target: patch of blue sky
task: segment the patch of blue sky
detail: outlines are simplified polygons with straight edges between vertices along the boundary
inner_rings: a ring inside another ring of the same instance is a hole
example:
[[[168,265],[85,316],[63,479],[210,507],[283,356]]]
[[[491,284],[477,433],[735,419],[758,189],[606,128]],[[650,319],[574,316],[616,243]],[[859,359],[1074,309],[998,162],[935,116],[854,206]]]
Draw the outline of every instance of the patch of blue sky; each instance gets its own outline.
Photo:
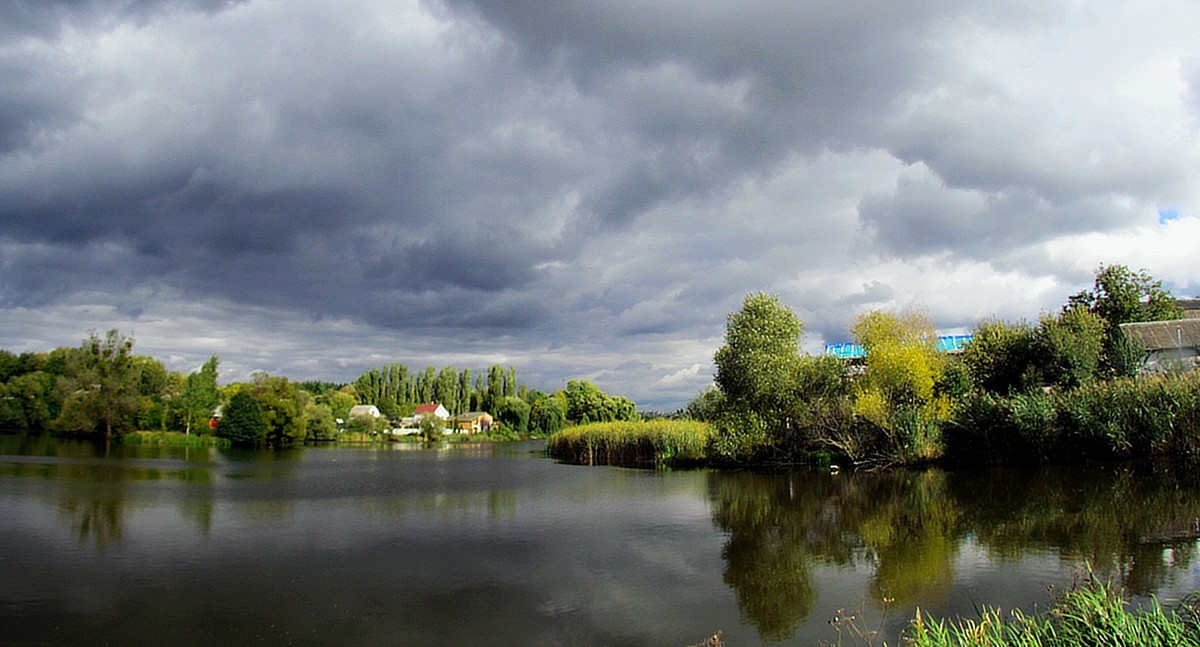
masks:
[[[1175,208],[1158,209],[1159,223],[1162,224],[1166,224],[1167,222],[1177,220],[1179,217],[1179,210]]]

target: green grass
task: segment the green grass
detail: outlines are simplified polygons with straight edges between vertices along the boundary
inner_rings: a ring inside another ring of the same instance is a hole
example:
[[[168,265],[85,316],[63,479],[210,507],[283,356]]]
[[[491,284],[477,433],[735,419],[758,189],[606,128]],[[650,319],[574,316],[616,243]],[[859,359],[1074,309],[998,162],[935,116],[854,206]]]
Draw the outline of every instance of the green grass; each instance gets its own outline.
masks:
[[[977,619],[937,620],[928,617],[919,610],[905,632],[904,644],[920,647],[1072,647],[1084,645],[1104,645],[1138,647],[1200,647],[1200,627],[1195,606],[1183,603],[1178,609],[1166,609],[1153,600],[1149,608],[1131,610],[1118,592],[1110,585],[1094,583],[1066,592],[1045,614],[1029,615],[1016,611],[1006,615],[998,609],[984,609]]]
[[[181,432],[165,431],[133,431],[122,436],[122,443],[141,445],[181,446],[200,447],[230,447],[230,442],[226,439],[211,435],[191,434],[185,434]]]
[[[568,428],[550,437],[547,448],[549,455],[563,461],[579,464],[666,468],[694,466],[705,462],[712,432],[709,424],[695,421],[655,420],[640,422],[614,422],[594,423]]]

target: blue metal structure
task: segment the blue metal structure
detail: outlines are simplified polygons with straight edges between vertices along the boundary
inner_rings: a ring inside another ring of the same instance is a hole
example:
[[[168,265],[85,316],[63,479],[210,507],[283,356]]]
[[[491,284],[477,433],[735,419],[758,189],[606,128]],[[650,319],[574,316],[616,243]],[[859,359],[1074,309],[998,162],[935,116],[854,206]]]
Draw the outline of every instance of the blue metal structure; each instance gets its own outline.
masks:
[[[866,354],[862,345],[848,342],[832,343],[825,345],[825,354],[836,357],[840,359],[855,360],[864,358]],[[944,335],[937,338],[937,350],[941,352],[954,353],[961,352],[974,336],[970,335]]]

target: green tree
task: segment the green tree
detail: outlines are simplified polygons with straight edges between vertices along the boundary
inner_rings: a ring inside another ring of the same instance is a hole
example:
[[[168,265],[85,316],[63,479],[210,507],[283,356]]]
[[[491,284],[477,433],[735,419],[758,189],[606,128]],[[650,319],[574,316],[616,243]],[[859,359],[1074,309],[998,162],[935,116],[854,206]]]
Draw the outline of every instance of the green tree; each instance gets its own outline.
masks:
[[[570,380],[565,391],[566,413],[568,421],[577,424],[585,424],[591,422],[632,421],[638,420],[636,404],[624,396],[611,396],[600,390],[597,386],[586,380]]]
[[[523,400],[514,396],[505,396],[498,400],[496,415],[504,428],[518,435],[528,435],[531,406]]]
[[[441,418],[434,414],[421,414],[419,421],[420,434],[424,440],[431,442],[440,441],[444,435],[445,423]]]
[[[456,369],[449,367],[444,367],[438,375],[435,383],[434,400],[442,404],[452,416],[463,412],[462,406],[459,395],[459,386],[460,376]]]
[[[132,353],[134,339],[119,334],[116,329],[111,329],[103,339],[93,332],[68,362],[67,375],[60,382],[60,390],[65,394],[62,409],[54,425],[62,431],[90,432],[103,431],[106,438],[122,433],[128,428],[130,417],[137,412],[139,404],[140,375]]]
[[[989,320],[977,324],[972,333],[972,339],[962,352],[962,362],[975,384],[983,390],[1004,395],[1016,392],[1022,387],[1022,379],[1028,371],[1033,357],[1034,330],[1026,323],[1011,324],[998,320]]]
[[[358,402],[356,396],[344,388],[336,391],[327,392],[318,398],[318,402],[324,404],[329,407],[335,419],[339,419],[346,421],[349,417],[349,412]]]
[[[259,403],[248,390],[240,390],[231,397],[217,426],[217,436],[230,440],[235,445],[250,446],[263,444],[266,440],[266,428]]]
[[[799,340],[804,327],[792,311],[781,303],[778,297],[758,293],[745,296],[742,309],[728,317],[724,344],[713,357],[716,367],[715,383],[730,406],[754,411],[779,425],[783,424],[790,410],[795,387],[795,377],[799,362]]]
[[[254,374],[249,390],[259,405],[265,429],[263,441],[267,444],[274,446],[285,446],[302,442],[306,434],[306,426],[303,414],[311,396],[306,392],[302,391],[285,377],[269,375],[265,373],[259,372]]]
[[[538,392],[531,397],[533,401],[530,407],[530,419],[529,423],[530,433],[536,436],[549,436],[563,429],[566,422],[566,404],[564,399]]]
[[[337,439],[338,429],[332,412],[329,407],[323,404],[309,403],[305,409],[305,417],[306,439],[313,441],[330,441]]]
[[[1101,265],[1096,272],[1093,289],[1072,295],[1063,309],[1063,313],[1082,308],[1099,317],[1104,323],[1103,350],[1099,365],[1108,376],[1129,375],[1135,373],[1140,364],[1142,349],[1128,339],[1120,330],[1120,325],[1126,323],[1169,320],[1183,318],[1183,312],[1170,292],[1163,287],[1161,281],[1152,277],[1145,269],[1135,272],[1123,265]]]
[[[1036,370],[1036,379],[1043,384],[1071,388],[1092,382],[1099,375],[1103,361],[1107,326],[1103,319],[1095,313],[1083,307],[1073,307],[1057,315],[1044,315],[1034,335],[1033,354]]]
[[[190,434],[191,430],[195,429],[199,432],[208,429],[208,423],[221,399],[217,382],[218,376],[217,370],[219,361],[215,355],[209,358],[198,371],[186,376],[180,397],[186,434]]]

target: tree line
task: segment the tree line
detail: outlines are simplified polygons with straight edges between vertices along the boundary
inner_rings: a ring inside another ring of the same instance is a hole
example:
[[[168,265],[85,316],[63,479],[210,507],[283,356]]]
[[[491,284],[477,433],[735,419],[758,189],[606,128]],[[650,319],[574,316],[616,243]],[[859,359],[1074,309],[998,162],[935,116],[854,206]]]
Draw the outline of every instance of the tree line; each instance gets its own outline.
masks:
[[[813,452],[825,452],[856,464],[911,464],[964,456],[1009,460],[1071,450],[1116,454],[1156,453],[1200,443],[1200,429],[1190,436],[1180,436],[1179,411],[1186,404],[1200,413],[1200,382],[1194,373],[1164,387],[1163,378],[1135,380],[1145,351],[1120,331],[1122,323],[1176,319],[1183,315],[1174,298],[1150,274],[1114,264],[1097,269],[1093,288],[1070,296],[1058,312],[1043,314],[1036,324],[989,319],[974,326],[973,339],[957,357],[936,350],[936,333],[928,317],[920,311],[862,313],[853,324],[854,339],[866,350],[861,366],[828,356],[812,356],[799,352],[803,324],[775,295],[748,294],[741,310],[728,316],[724,345],[715,353],[715,386],[690,402],[681,415],[713,423],[715,431],[710,454],[717,462],[750,463],[790,462]],[[1090,418],[1128,419],[1147,408],[1155,397],[1185,404],[1157,407],[1142,417],[1156,439],[1135,447],[1113,424],[1097,429],[1083,410],[1102,402],[1115,409]]]
[[[199,370],[186,374],[168,370],[155,358],[134,354],[134,339],[112,329],[102,336],[94,332],[78,347],[17,354],[0,349],[0,429],[113,437],[135,430],[178,431],[187,434],[216,434],[241,444],[281,446],[310,441],[336,440],[343,431],[376,432],[378,427],[409,417],[420,403],[441,403],[452,415],[481,411],[493,416],[506,437],[545,436],[579,421],[629,420],[637,418],[636,405],[626,397],[608,395],[586,380],[570,380],[565,388],[547,394],[518,382],[516,368],[494,365],[483,371],[430,366],[417,372],[398,362],[365,372],[349,384],[320,381],[299,382],[257,371],[249,381],[218,385],[219,360],[214,354]],[[349,416],[351,408],[359,404],[376,405],[384,416],[380,421]]]

